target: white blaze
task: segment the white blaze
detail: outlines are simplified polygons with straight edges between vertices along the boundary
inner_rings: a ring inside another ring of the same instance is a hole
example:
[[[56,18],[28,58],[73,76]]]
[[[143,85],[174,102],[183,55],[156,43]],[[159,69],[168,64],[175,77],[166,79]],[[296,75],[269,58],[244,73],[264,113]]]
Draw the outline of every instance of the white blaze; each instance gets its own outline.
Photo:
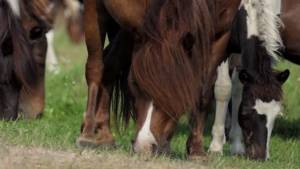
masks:
[[[149,148],[151,148],[153,144],[157,145],[157,142],[154,136],[151,131],[151,121],[152,115],[154,108],[153,103],[151,102],[148,109],[146,118],[142,128],[140,130],[137,137],[136,142],[134,146],[135,153],[136,152],[140,152],[149,151]]]
[[[11,8],[13,12],[16,16],[20,16],[20,6],[19,2],[20,4],[19,0],[7,0],[7,1]]]
[[[267,147],[266,158],[267,160],[269,157],[269,145],[272,132],[274,125],[275,120],[278,115],[280,115],[282,109],[281,102],[273,100],[270,102],[263,102],[262,100],[258,99],[257,98],[254,108],[258,114],[266,116],[267,120],[266,126],[268,134],[267,138],[267,142],[266,147]]]

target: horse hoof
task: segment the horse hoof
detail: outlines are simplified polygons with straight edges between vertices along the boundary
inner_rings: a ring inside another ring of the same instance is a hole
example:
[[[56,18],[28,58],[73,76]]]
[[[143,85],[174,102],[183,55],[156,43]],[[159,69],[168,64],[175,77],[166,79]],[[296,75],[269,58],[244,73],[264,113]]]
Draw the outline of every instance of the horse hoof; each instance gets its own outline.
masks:
[[[95,148],[99,145],[97,145],[95,139],[83,137],[81,136],[76,140],[76,144],[78,148]]]
[[[210,150],[208,151],[209,155],[218,156],[222,156],[223,155],[223,151],[214,151]]]
[[[212,143],[209,148],[208,152],[211,154],[221,154],[222,156],[223,152],[223,144],[216,144]]]
[[[186,159],[193,161],[197,161],[206,163],[207,161],[208,163],[208,157],[207,153],[201,153],[197,154],[193,154],[187,156],[189,157]]]
[[[78,148],[92,148],[92,149],[100,147],[107,147],[112,148],[110,147],[115,147],[115,143],[113,139],[101,139],[89,138],[81,136],[76,140],[76,144]]]

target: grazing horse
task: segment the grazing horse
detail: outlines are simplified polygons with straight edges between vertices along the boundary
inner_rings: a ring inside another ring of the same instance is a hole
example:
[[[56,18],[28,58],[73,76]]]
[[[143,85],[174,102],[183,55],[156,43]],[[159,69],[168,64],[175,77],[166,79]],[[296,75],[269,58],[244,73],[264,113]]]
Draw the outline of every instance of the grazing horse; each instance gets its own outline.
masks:
[[[53,1],[35,1],[36,6],[41,8],[44,9],[44,6],[47,6],[47,13],[41,14],[43,15],[47,15],[47,20],[48,24],[52,26],[52,30],[50,30],[47,34],[48,47],[46,60],[47,64],[47,69],[51,72],[58,73],[59,71],[57,56],[56,56],[53,44],[54,36],[54,30],[55,22],[61,14],[63,11],[64,19],[66,22],[66,29],[68,34],[71,41],[75,43],[78,43],[82,41],[84,36],[83,33],[83,4],[77,0],[57,0]]]
[[[137,121],[137,133],[133,148],[137,152],[146,152],[159,151],[168,146],[178,119],[186,111],[192,111],[191,118],[192,131],[187,143],[188,155],[193,156],[203,155],[203,132],[207,103],[212,94],[213,82],[216,75],[216,68],[223,58],[229,37],[233,19],[241,0],[220,1],[202,0],[189,0],[184,2],[179,0],[123,1],[106,0],[108,1],[85,0],[85,31],[88,56],[86,67],[86,77],[88,85],[88,101],[80,136],[77,140],[78,146],[97,146],[105,144],[113,144],[114,140],[110,130],[110,118],[109,109],[111,104],[112,94],[119,93],[111,89],[122,90],[127,100],[122,99],[121,104],[133,107],[133,114]],[[119,47],[123,50],[133,49],[124,53],[125,64],[117,54],[118,38],[124,39],[120,42],[126,42],[127,48]],[[112,43],[104,50],[103,49],[106,34]],[[121,115],[116,116],[120,117],[124,113],[124,120],[128,122],[129,111],[121,111]],[[119,77],[120,81],[116,82],[114,75]],[[110,83],[117,83],[115,88]],[[121,103],[116,99],[115,103]],[[119,31],[124,29],[128,32]]]
[[[24,116],[30,118],[35,118],[43,111],[44,105],[44,75],[43,71],[44,65],[44,61],[47,45],[45,35],[48,28],[36,15],[29,10],[28,3],[24,3],[23,1],[11,0],[0,0],[0,18],[1,22],[0,29],[0,78],[0,88],[1,92],[0,99],[0,119],[13,120],[17,118],[19,111],[23,112]]]
[[[231,142],[231,152],[234,154],[242,154],[246,153],[247,156],[254,159],[269,159],[269,147],[271,135],[275,120],[282,110],[282,91],[281,86],[287,79],[289,75],[289,70],[281,72],[273,71],[272,67],[274,60],[277,56],[282,45],[280,34],[280,19],[276,17],[277,13],[272,6],[277,6],[278,1],[261,1],[258,3],[252,2],[252,7],[247,5],[243,5],[238,14],[233,31],[228,51],[242,54],[242,70],[240,72],[235,70],[232,81],[234,82],[232,93],[233,96],[232,101],[232,115],[230,136]],[[227,108],[231,92],[227,92],[227,98],[219,102],[217,109],[216,118],[220,120],[215,123],[215,127],[220,127],[218,131],[213,131],[214,138],[211,147],[218,147],[212,151],[222,151],[225,137],[224,132],[224,126]],[[228,67],[223,69],[219,78],[226,79],[228,91],[231,86],[231,80],[228,71]],[[216,89],[222,85],[222,81],[216,83]],[[259,12],[253,16],[253,11]],[[223,90],[227,87],[223,85]],[[243,138],[244,143],[240,142]],[[255,9],[252,8],[254,5]]]

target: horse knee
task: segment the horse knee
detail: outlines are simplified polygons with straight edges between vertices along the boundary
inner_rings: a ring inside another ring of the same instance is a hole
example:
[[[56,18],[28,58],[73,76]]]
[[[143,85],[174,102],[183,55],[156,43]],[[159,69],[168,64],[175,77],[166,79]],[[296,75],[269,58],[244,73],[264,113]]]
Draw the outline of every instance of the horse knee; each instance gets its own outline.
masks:
[[[229,73],[229,65],[228,61],[225,61],[218,67],[217,72],[217,79],[215,85],[214,91],[216,100],[219,101],[227,101],[230,99],[231,93],[232,84],[231,79]]]

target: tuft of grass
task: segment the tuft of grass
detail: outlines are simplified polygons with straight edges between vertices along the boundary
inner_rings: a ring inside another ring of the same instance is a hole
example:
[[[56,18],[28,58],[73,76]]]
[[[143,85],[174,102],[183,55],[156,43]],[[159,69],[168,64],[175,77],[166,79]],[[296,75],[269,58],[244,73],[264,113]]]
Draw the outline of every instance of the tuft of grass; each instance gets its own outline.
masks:
[[[85,46],[82,44],[77,45],[71,44],[63,29],[58,29],[55,39],[55,48],[59,58],[61,71],[57,76],[47,72],[46,89],[46,101],[47,103],[43,118],[36,120],[25,120],[21,119],[14,122],[0,122],[0,139],[11,145],[17,145],[33,147],[40,147],[57,150],[76,150],[75,141],[79,134],[81,124],[86,104],[87,88],[85,81],[84,72],[86,53]],[[285,96],[285,103],[284,116],[279,118],[276,123],[271,142],[271,159],[265,162],[250,161],[241,157],[230,156],[228,145],[225,145],[224,156],[210,156],[209,165],[218,168],[256,168],[260,169],[277,168],[300,168],[300,76],[298,72],[300,72],[300,68],[287,62],[282,62],[277,67],[281,70],[288,68],[291,70],[291,76],[284,86]],[[186,142],[188,135],[189,125],[185,117],[179,124],[171,145],[173,151],[173,155],[167,158],[177,161],[185,160]],[[131,150],[131,141],[134,135],[134,125],[131,125],[129,129],[119,135],[114,129],[114,135],[117,142],[118,149],[128,155]],[[208,148],[211,138],[210,130],[212,125],[211,120],[208,120],[207,128],[205,134],[205,148]],[[188,167],[190,162],[186,162],[186,167]],[[100,155],[103,152],[99,150]]]

